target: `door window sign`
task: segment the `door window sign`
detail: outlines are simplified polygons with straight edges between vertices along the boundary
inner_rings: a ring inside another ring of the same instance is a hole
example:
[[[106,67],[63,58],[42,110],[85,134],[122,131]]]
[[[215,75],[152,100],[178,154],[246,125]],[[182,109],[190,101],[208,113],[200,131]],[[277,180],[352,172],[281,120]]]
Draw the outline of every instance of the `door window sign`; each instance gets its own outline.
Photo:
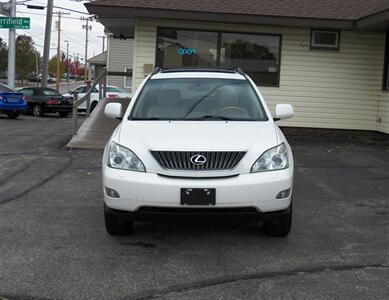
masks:
[[[178,52],[179,55],[185,56],[189,55],[188,56],[196,54],[196,50],[193,48],[179,48],[177,52]]]

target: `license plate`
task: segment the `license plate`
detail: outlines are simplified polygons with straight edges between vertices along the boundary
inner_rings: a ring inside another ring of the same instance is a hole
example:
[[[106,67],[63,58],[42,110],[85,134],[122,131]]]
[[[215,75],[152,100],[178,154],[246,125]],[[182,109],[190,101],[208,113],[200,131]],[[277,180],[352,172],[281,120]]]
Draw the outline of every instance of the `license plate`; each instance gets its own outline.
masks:
[[[21,100],[19,98],[15,97],[8,97],[7,100],[8,103],[17,103]]]
[[[215,205],[216,203],[216,189],[208,188],[182,188],[181,191],[181,205]]]

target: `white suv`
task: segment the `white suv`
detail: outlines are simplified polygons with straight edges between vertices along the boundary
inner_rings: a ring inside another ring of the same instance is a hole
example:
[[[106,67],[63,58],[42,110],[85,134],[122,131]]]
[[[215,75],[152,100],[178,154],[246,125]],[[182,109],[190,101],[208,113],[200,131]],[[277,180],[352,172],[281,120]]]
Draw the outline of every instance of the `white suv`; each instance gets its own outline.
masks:
[[[106,228],[109,233],[115,235],[132,233],[133,222],[143,215],[150,213],[221,213],[228,212],[253,214],[262,218],[265,235],[286,236],[290,231],[292,215],[293,161],[292,151],[283,134],[274,121],[292,117],[294,113],[291,105],[285,104],[277,105],[275,118],[273,118],[259,90],[250,78],[240,69],[227,70],[215,69],[157,69],[143,81],[124,115],[120,103],[106,104],[105,112],[108,117],[123,119],[106,145],[103,157],[102,168]]]

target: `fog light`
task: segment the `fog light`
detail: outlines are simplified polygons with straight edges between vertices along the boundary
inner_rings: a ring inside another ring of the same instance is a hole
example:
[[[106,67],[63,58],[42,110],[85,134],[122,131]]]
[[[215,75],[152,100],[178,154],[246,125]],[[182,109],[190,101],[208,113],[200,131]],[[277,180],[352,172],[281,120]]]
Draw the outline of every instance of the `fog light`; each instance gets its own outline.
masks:
[[[284,190],[278,193],[278,196],[277,194],[276,199],[281,199],[289,197],[291,190],[291,188]]]
[[[119,193],[115,190],[110,188],[105,187],[105,191],[107,196],[114,198],[120,198],[120,197]]]

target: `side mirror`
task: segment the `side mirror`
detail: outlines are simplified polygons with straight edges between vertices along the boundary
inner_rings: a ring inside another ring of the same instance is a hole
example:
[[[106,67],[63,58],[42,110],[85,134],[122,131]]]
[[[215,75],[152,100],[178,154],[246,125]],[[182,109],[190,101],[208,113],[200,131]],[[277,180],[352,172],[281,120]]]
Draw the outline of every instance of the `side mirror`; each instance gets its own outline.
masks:
[[[294,115],[294,110],[292,105],[288,104],[277,104],[276,107],[276,112],[274,120],[276,121],[281,120],[292,118]]]
[[[109,118],[116,119],[121,119],[122,117],[122,105],[119,103],[108,103],[105,107],[104,111],[106,116]]]

